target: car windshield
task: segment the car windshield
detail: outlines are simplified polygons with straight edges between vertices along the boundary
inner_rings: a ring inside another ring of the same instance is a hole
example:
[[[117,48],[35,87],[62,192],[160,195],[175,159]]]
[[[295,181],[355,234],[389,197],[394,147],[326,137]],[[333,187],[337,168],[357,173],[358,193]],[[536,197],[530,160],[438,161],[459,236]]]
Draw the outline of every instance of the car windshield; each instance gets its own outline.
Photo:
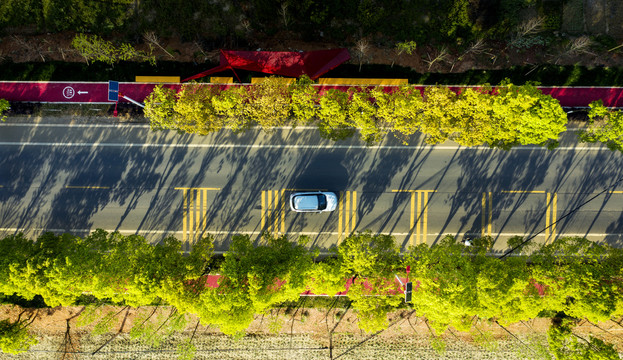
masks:
[[[327,205],[327,203],[325,195],[321,194],[319,194],[318,196],[317,194],[318,200],[318,210],[322,210],[326,209]]]

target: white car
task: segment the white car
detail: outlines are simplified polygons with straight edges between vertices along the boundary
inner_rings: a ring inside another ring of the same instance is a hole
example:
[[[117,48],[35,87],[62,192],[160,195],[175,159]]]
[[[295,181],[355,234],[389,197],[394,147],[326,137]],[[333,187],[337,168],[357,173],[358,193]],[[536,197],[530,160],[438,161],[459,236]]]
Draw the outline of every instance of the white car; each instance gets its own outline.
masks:
[[[332,192],[325,192],[318,191],[314,192],[306,192],[294,193],[290,195],[290,209],[296,212],[317,212],[317,213],[334,211],[337,207],[338,199],[336,194]]]

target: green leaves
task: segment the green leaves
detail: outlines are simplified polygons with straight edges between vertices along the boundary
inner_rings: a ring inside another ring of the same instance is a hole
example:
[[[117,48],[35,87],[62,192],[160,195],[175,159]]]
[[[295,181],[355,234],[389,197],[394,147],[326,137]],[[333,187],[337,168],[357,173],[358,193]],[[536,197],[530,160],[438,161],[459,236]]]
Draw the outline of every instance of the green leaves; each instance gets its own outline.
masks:
[[[72,41],[72,45],[80,54],[86,60],[87,64],[91,61],[99,61],[111,64],[121,61],[147,61],[155,66],[155,57],[142,51],[137,50],[129,44],[123,43],[118,46],[109,41],[107,41],[96,35],[77,34]]]
[[[177,102],[175,90],[165,88],[161,85],[157,85],[145,100],[144,115],[150,119],[150,126],[152,130],[178,129],[175,109]]]
[[[588,340],[579,337],[572,332],[573,320],[564,317],[559,325],[553,324],[548,331],[548,343],[550,352],[554,355],[555,359],[560,360],[612,360],[619,359],[618,353],[612,344],[607,344],[603,341],[597,338],[590,336]]]
[[[6,119],[6,115],[3,114],[4,112],[9,110],[10,109],[10,105],[8,101],[4,99],[0,99],[0,121],[5,121]]]
[[[362,140],[368,143],[379,142],[388,131],[393,131],[407,143],[407,138],[419,131],[425,135],[428,144],[438,144],[449,140],[465,146],[486,145],[503,149],[529,144],[552,147],[557,146],[559,134],[565,130],[567,118],[558,101],[548,95],[544,95],[532,84],[517,86],[505,82],[493,90],[488,84],[477,89],[465,88],[459,92],[444,86],[425,87],[423,96],[418,88],[406,86],[390,90],[384,87],[366,88],[351,88],[346,92],[336,89],[329,89],[319,94],[308,78],[303,77],[288,87],[280,78],[269,78],[251,87],[231,87],[225,90],[196,84],[184,85],[178,95],[158,85],[146,101],[145,115],[150,119],[152,130],[169,129],[204,135],[227,126],[236,132],[245,130],[254,123],[270,132],[274,127],[315,122],[322,136],[335,141],[351,137],[358,129]],[[597,138],[586,135],[586,139]]]
[[[2,320],[0,323],[0,350],[5,353],[14,354],[18,354],[27,351],[32,346],[37,344],[38,340],[27,331],[28,324],[26,320],[12,322],[9,320]]]
[[[603,105],[603,101],[595,101],[590,104],[589,119],[589,123],[587,129],[580,131],[579,136],[580,141],[592,143],[600,142],[606,145],[612,151],[618,150],[623,152],[623,112],[615,110],[609,110]]]

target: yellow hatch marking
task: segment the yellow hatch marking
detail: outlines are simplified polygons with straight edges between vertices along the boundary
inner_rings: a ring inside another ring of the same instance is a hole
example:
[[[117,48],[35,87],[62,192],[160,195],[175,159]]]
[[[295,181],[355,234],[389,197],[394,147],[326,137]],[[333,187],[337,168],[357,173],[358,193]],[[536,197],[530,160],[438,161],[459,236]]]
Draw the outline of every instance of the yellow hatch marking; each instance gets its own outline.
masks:
[[[355,231],[357,222],[357,191],[343,191],[339,193],[338,214],[338,244],[345,238]]]
[[[261,227],[262,231],[266,230],[272,233],[285,233],[285,210],[286,200],[285,193],[286,189],[279,190],[263,190],[261,193]]]
[[[199,239],[202,233],[207,227],[208,191],[216,191],[221,189],[219,188],[208,188],[176,187],[173,189],[182,191],[182,242],[191,242]]]
[[[410,228],[409,243],[410,246],[414,244],[413,237],[415,232],[415,242],[416,244],[426,243],[427,239],[428,225],[428,216],[429,194],[437,191],[435,190],[392,190],[392,192],[398,193],[405,192],[410,193],[410,209],[409,224]]]
[[[492,192],[483,192],[482,195],[482,236],[492,236]],[[489,203],[487,207],[487,202]],[[488,197],[488,201],[487,200]]]

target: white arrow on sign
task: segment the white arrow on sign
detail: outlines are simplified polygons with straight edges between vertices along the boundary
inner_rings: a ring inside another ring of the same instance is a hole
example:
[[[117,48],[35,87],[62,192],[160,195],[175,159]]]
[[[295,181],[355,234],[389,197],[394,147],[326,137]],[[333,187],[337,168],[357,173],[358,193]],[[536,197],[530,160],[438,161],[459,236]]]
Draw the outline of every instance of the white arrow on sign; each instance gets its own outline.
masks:
[[[78,95],[87,94],[89,93],[86,91],[78,91],[78,93],[77,91]]]

